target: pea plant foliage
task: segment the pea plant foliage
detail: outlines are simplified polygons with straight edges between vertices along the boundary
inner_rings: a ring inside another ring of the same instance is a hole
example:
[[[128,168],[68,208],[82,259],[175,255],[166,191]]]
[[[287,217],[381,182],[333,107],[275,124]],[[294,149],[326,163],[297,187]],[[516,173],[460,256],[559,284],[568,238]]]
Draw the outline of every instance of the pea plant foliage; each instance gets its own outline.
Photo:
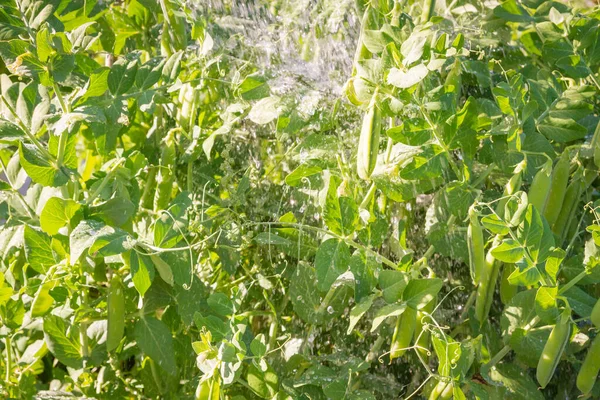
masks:
[[[599,172],[600,162],[600,9],[583,1],[510,0],[491,2],[414,0],[329,1],[230,1],[128,0],[121,1],[5,0],[0,7],[0,398],[217,399],[527,399],[600,398],[600,251]]]

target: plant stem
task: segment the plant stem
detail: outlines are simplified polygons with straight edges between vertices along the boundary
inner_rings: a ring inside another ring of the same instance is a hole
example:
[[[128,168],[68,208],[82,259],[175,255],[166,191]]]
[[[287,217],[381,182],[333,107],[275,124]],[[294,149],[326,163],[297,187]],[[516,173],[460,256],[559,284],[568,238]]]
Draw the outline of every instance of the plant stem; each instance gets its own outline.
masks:
[[[582,279],[588,275],[589,274],[587,270],[584,270],[564,285],[559,289],[558,294],[562,294],[567,291],[575,285]]]
[[[506,345],[497,353],[496,354],[489,362],[482,366],[482,370],[486,372],[490,370],[493,367],[500,361],[511,351],[511,347],[508,345]]]
[[[11,339],[10,335],[7,335],[5,339],[6,355],[6,372],[5,381],[7,386],[11,385],[10,384],[10,379],[12,368],[12,346]]]

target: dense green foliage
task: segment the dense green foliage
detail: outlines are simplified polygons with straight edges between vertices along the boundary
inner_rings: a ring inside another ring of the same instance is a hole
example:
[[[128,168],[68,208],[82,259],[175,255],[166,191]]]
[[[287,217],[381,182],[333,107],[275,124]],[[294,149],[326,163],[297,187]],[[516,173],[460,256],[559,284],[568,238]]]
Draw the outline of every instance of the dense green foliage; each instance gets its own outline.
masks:
[[[598,173],[600,166],[600,9],[577,3],[531,0],[493,2],[378,0],[233,1],[127,0],[121,1],[5,0],[0,7],[0,398],[54,398],[70,395],[89,398],[246,399],[538,399],[599,398],[600,340],[600,207]]]

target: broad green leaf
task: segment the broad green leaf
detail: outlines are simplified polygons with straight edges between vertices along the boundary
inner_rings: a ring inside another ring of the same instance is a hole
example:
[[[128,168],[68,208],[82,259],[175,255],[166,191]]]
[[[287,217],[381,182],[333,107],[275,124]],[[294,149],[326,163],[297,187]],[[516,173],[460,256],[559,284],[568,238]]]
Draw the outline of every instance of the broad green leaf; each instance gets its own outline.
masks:
[[[42,230],[51,235],[56,235],[60,229],[66,226],[72,229],[71,221],[81,208],[81,205],[72,200],[68,199],[67,200],[56,197],[51,197],[46,203],[40,216],[40,223]]]
[[[404,71],[394,68],[391,69],[388,75],[387,82],[392,85],[402,89],[406,89],[411,87],[422,81],[428,74],[429,70],[427,68],[424,64],[420,64]]]
[[[234,312],[234,307],[233,303],[229,297],[223,293],[213,293],[208,297],[207,302],[209,307],[218,315],[225,316],[231,316]]]
[[[78,335],[76,335],[77,329],[73,326],[70,327],[64,319],[54,315],[50,315],[44,318],[43,327],[45,343],[50,351],[60,362],[69,367],[77,369],[82,368],[82,353]]]
[[[523,369],[515,364],[507,363],[502,363],[490,371],[490,376],[494,382],[497,382],[507,389],[508,398],[519,400],[542,400],[545,398],[541,391],[538,388],[537,382],[533,381],[532,377],[528,374],[523,373]]]
[[[21,128],[15,124],[9,121],[0,118],[0,143],[10,143],[10,144],[14,143],[24,140],[25,134]]]
[[[51,267],[58,263],[54,256],[51,244],[51,238],[46,234],[27,225],[24,227],[24,241],[26,258],[31,267],[39,273],[46,273],[50,267]]]
[[[529,289],[531,290],[521,291],[515,295],[506,306],[501,317],[501,325],[503,334],[510,335],[516,328],[525,328],[536,315],[535,308],[535,303],[536,289]]]
[[[358,207],[352,198],[337,195],[337,191],[341,180],[333,175],[330,180],[323,213],[323,218],[329,229],[333,232],[339,235],[346,236],[353,233],[358,222]]]
[[[90,216],[102,220],[106,223],[118,227],[124,225],[134,214],[136,210],[136,206],[128,199],[124,197],[115,197],[105,202],[89,207],[90,212]]]
[[[385,305],[384,307],[380,308],[373,319],[371,329],[370,331],[372,332],[376,331],[379,327],[387,318],[401,315],[405,311],[407,306],[406,303],[400,302],[402,303],[397,303]]]
[[[264,98],[255,103],[250,111],[247,118],[256,124],[261,125],[265,125],[269,123],[279,117],[280,111],[280,103],[281,99],[276,96],[269,96],[271,97]]]
[[[46,282],[40,286],[33,301],[31,309],[31,317],[39,317],[45,315],[51,308],[54,302],[53,298],[50,294],[50,290],[55,286],[54,282]]]
[[[314,268],[303,263],[299,263],[291,279],[289,292],[291,301],[295,312],[301,319],[307,323],[320,323],[321,317],[317,312],[321,302],[319,292],[315,289],[317,285],[315,270]]]
[[[89,247],[89,254],[94,257],[101,256],[105,257],[120,254],[133,248],[137,241],[127,232],[118,228],[113,228],[105,225],[95,236],[93,244]]]
[[[536,295],[536,301],[535,305],[537,314],[541,319],[544,322],[551,324],[555,323],[558,316],[559,312],[557,305],[556,299],[558,292],[558,287],[547,287],[543,286],[538,289]]]
[[[418,310],[424,307],[435,298],[443,285],[443,280],[436,278],[431,278],[429,279],[414,279],[410,280],[404,291],[402,296],[405,303],[410,307]]]
[[[69,178],[63,169],[57,168],[40,149],[33,145],[20,143],[19,146],[20,161],[21,165],[31,179],[35,182],[43,185],[56,187],[61,186],[67,183]]]
[[[557,275],[562,262],[566,256],[566,252],[562,249],[558,248],[552,248],[549,252],[548,256],[545,263],[545,271],[551,278],[554,283],[556,282]]]
[[[566,143],[584,138],[587,134],[587,129],[583,126],[571,119],[553,118],[555,117],[548,116],[537,125],[538,131],[544,135],[548,139],[553,140],[559,143]]]
[[[153,263],[155,268],[158,272],[161,278],[172,287],[174,284],[174,278],[172,270],[170,265],[163,260],[160,256],[153,254],[150,257]]]
[[[515,329],[510,338],[509,344],[516,354],[518,358],[529,366],[533,368],[537,367],[538,362],[541,356],[544,346],[552,329],[544,329],[526,330],[519,328]]]
[[[522,259],[524,254],[524,250],[519,243],[512,239],[505,239],[501,244],[491,249],[491,254],[498,260],[508,263],[515,263]]]
[[[272,399],[277,394],[278,388],[278,377],[274,370],[268,364],[265,371],[258,368],[253,364],[251,363],[247,373],[246,380],[251,390],[259,397],[265,399]]]
[[[371,308],[375,296],[371,295],[362,299],[362,301],[355,305],[350,312],[349,319],[349,325],[347,331],[347,335],[350,335],[356,325],[360,320],[365,313]]]
[[[401,299],[404,291],[409,282],[410,278],[405,272],[393,270],[384,270],[379,273],[378,281],[379,287],[382,291],[383,298],[388,303],[394,303]]]
[[[341,274],[348,270],[351,258],[349,249],[345,242],[333,238],[327,240],[320,245],[315,258],[315,266],[317,282],[317,287],[320,291],[324,292],[328,291],[331,286]]]
[[[400,178],[408,180],[424,180],[439,177],[442,173],[444,168],[446,152],[439,146],[435,145],[431,145],[423,148],[421,153],[413,157],[411,161],[400,170]]]
[[[529,255],[534,262],[541,263],[545,261],[548,256],[550,250],[554,245],[554,237],[550,228],[546,220],[541,217],[537,209],[529,204],[523,223],[522,229],[519,229],[520,236],[524,238],[525,246]]]
[[[140,296],[143,296],[150,287],[155,275],[155,269],[152,260],[149,256],[139,253],[135,249],[122,254],[123,260],[129,265],[134,285]]]
[[[506,235],[511,230],[507,225],[494,214],[490,214],[482,218],[481,222],[483,226],[494,234],[499,235]]]
[[[139,319],[135,325],[134,335],[137,343],[143,352],[147,355],[159,366],[170,375],[176,376],[178,368],[176,362],[172,336],[171,333],[164,323],[150,316],[146,316]]]
[[[303,183],[305,179],[309,177],[319,173],[322,171],[322,167],[318,165],[302,164],[296,168],[296,169],[286,176],[285,181],[289,186],[295,187],[299,186]]]
[[[70,261],[71,265],[78,261],[81,255],[89,249],[93,245],[95,240],[98,235],[102,234],[106,230],[111,228],[107,227],[101,222],[93,220],[82,220],[77,226],[70,235]]]
[[[515,263],[516,267],[513,271],[508,278],[508,282],[512,285],[519,286],[530,286],[534,285],[539,282],[543,278],[537,264],[531,263],[526,259],[522,258],[519,262]]]
[[[261,333],[256,336],[252,341],[250,345],[250,348],[254,356],[261,358],[266,355],[267,349],[265,335]]]
[[[112,66],[108,74],[107,81],[108,88],[113,95],[118,96],[127,92],[131,87],[135,81],[135,78],[137,70],[137,60],[130,61],[125,58],[119,58]]]
[[[365,297],[369,295],[377,282],[375,275],[381,264],[371,257],[367,256],[364,253],[356,251],[352,256],[350,260],[350,268],[355,280],[354,295],[356,302],[360,302]]]

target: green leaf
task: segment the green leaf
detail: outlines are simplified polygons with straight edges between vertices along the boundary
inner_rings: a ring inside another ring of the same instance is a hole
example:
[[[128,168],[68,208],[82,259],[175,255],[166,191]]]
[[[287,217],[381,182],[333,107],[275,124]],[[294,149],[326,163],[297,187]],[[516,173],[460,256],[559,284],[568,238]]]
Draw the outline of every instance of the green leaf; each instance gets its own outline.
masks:
[[[435,298],[443,285],[443,280],[436,278],[432,278],[430,279],[414,279],[410,280],[404,291],[402,296],[407,305],[412,308],[418,310],[424,307]]]
[[[0,143],[5,143],[12,144],[18,141],[22,141],[25,135],[25,134],[21,128],[15,124],[9,121],[0,118]]]
[[[349,235],[353,233],[358,222],[358,207],[351,197],[338,196],[337,191],[340,184],[340,179],[334,176],[331,176],[329,183],[323,214],[323,218],[329,229],[333,232],[343,236]]]
[[[548,339],[551,329],[545,329],[525,330],[517,327],[511,335],[509,343],[511,347],[515,352],[518,358],[529,366],[533,368],[537,367],[538,362],[542,354],[544,346]]]
[[[348,247],[343,241],[331,238],[327,240],[320,245],[315,258],[315,265],[317,281],[317,287],[320,291],[324,292],[328,291],[330,287],[334,282],[338,276],[345,272],[349,267],[350,259],[350,252]]]
[[[93,243],[89,249],[89,254],[94,257],[101,256],[105,257],[120,254],[126,251],[131,250],[136,243],[135,239],[125,231],[120,229],[107,226],[104,226],[96,235]]]
[[[78,329],[68,325],[64,319],[54,315],[50,315],[44,318],[43,327],[45,343],[52,354],[63,364],[74,369],[78,369],[82,367],[82,357],[81,348],[77,334]]]
[[[388,303],[394,303],[401,299],[404,291],[409,282],[410,278],[405,272],[393,270],[384,270],[380,272],[378,279],[379,285],[381,289],[384,300]]]
[[[508,282],[512,285],[519,286],[529,286],[534,285],[541,280],[542,276],[537,264],[531,263],[527,259],[522,259],[515,264],[517,268],[510,274],[508,278]]]
[[[45,186],[51,186],[56,187],[64,185],[68,182],[69,176],[61,169],[57,168],[55,164],[49,160],[45,154],[40,149],[33,145],[21,143],[20,141],[19,146],[20,161],[21,165],[31,179],[35,182]]]
[[[494,234],[501,235],[506,235],[511,230],[507,225],[494,214],[490,214],[482,218],[481,222],[483,226]]]
[[[155,272],[154,265],[151,258],[149,256],[141,254],[132,250],[122,255],[125,262],[129,265],[134,285],[140,296],[143,296],[150,287],[154,278]]]
[[[299,186],[304,182],[305,178],[312,176],[321,172],[322,168],[320,165],[308,164],[303,164],[297,167],[296,169],[286,176],[285,181],[289,186],[295,187]]]
[[[371,307],[375,296],[371,295],[362,299],[362,301],[355,305],[350,312],[349,319],[349,325],[347,331],[347,335],[350,335],[356,325],[362,317]]]
[[[405,311],[407,307],[406,303],[400,302],[402,303],[397,303],[385,305],[384,307],[380,308],[373,319],[372,323],[371,332],[376,331],[379,327],[387,318],[401,315]]]
[[[533,262],[537,263],[541,263],[545,261],[551,249],[554,245],[554,236],[546,220],[542,218],[537,209],[529,204],[522,227],[519,231],[519,236],[524,238],[525,247]]]
[[[93,244],[97,236],[102,233],[102,229],[109,229],[101,222],[93,220],[82,220],[73,231],[70,236],[70,261],[71,265],[77,262],[82,254],[88,250]]]
[[[512,239],[505,239],[501,244],[491,249],[491,254],[498,260],[508,263],[515,263],[522,259],[524,255],[524,250],[518,242]]]
[[[233,303],[228,296],[223,293],[213,293],[208,297],[207,302],[209,307],[217,314],[223,316],[231,316],[234,312],[234,307]]]
[[[40,286],[33,301],[31,309],[31,317],[37,317],[45,315],[51,308],[54,302],[53,298],[50,294],[50,290],[54,287],[54,282],[46,282]]]
[[[271,399],[277,394],[278,388],[278,377],[274,370],[268,364],[265,371],[258,368],[253,364],[250,364],[246,378],[248,385],[253,392],[259,397],[265,399]]]
[[[301,319],[307,323],[319,323],[321,319],[317,311],[321,303],[320,295],[315,289],[317,282],[314,268],[303,263],[299,263],[291,279],[289,292],[291,301],[295,312]]]
[[[583,126],[571,119],[556,118],[549,116],[537,124],[538,131],[546,137],[559,143],[567,143],[576,140],[583,139],[587,134],[587,129]]]
[[[56,197],[51,197],[46,203],[40,215],[40,223],[42,230],[51,235],[56,235],[60,229],[66,226],[71,227],[71,221],[81,208],[81,205],[72,200],[68,199],[67,200]]]
[[[159,366],[170,375],[176,376],[177,372],[177,367],[172,337],[170,331],[164,323],[152,317],[147,316],[139,319],[135,325],[134,335],[137,343],[143,352],[147,355]]]
[[[411,87],[422,81],[428,74],[428,69],[424,64],[420,64],[404,71],[394,68],[391,69],[388,75],[387,82],[392,85],[402,89],[406,89]]]
[[[550,324],[556,323],[556,319],[559,315],[559,311],[557,306],[556,297],[558,293],[558,287],[549,287],[541,286],[537,291],[535,301],[535,306],[536,312],[543,322]]]
[[[127,92],[132,86],[135,81],[135,78],[137,70],[137,60],[130,61],[125,58],[120,58],[115,62],[111,68],[107,78],[107,82],[108,88],[113,95],[118,96]]]
[[[439,177],[443,173],[446,152],[439,146],[435,145],[430,145],[423,148],[421,153],[413,157],[411,161],[401,169],[400,176],[402,179],[411,180],[422,180]]]
[[[46,234],[27,225],[24,227],[24,241],[26,258],[31,267],[39,273],[46,273],[50,267],[54,266],[57,262],[54,256],[51,244],[51,238]]]
[[[128,199],[124,197],[114,197],[106,202],[89,207],[90,216],[96,218],[103,220],[106,223],[118,227],[123,225],[134,215],[136,208],[134,204]]]

